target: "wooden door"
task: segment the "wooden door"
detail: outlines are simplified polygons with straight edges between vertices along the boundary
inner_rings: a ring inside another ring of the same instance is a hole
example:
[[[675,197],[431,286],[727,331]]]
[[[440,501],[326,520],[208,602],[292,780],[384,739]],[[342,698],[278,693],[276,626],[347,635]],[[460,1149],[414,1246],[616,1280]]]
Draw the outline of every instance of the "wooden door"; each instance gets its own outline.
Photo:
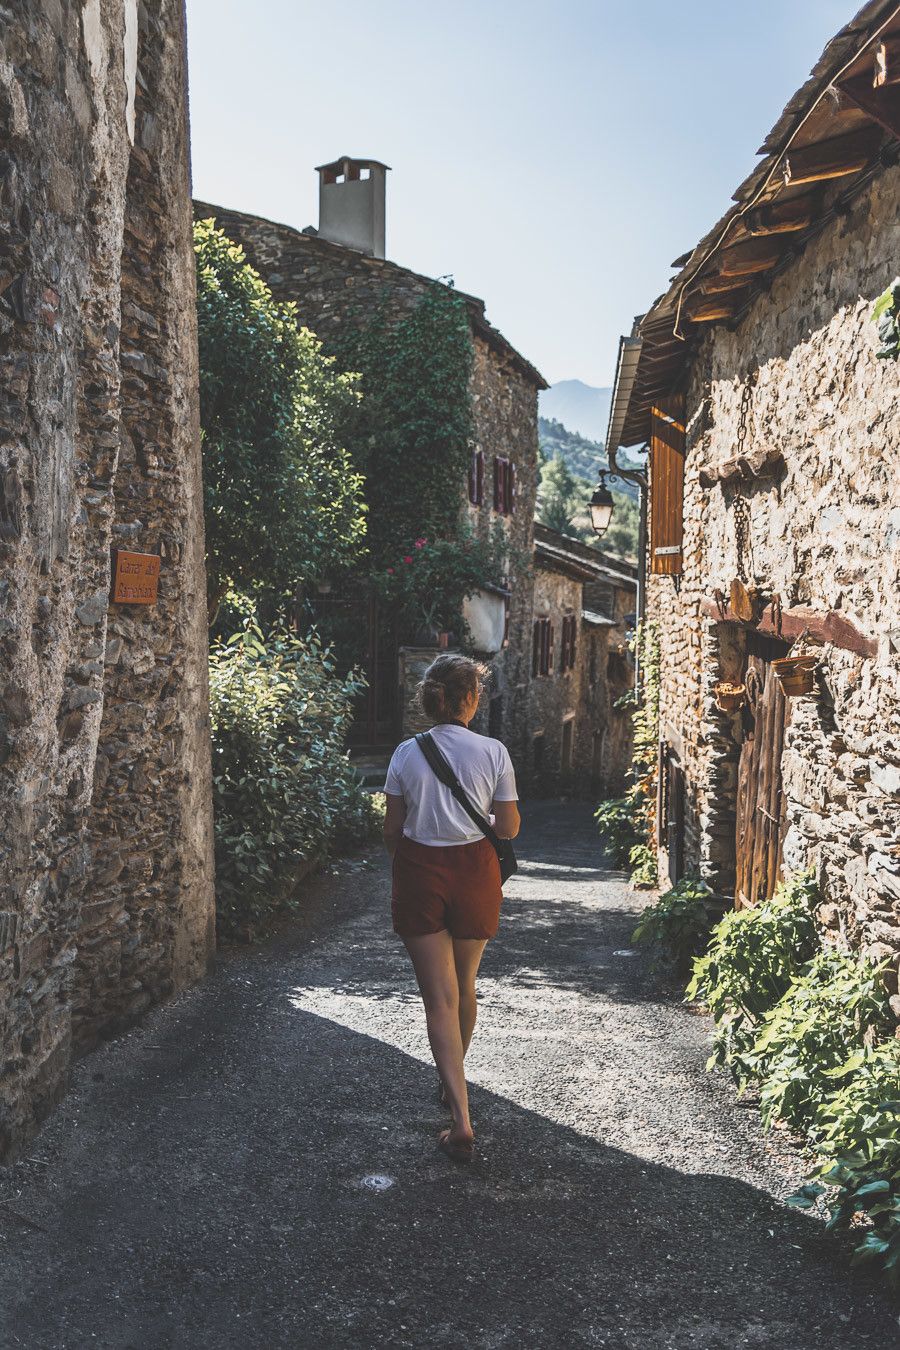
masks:
[[[782,784],[781,759],[789,713],[789,703],[772,671],[771,660],[786,650],[785,644],[750,633],[746,669],[747,703],[743,711],[744,735],[739,764],[737,795],[736,856],[736,908],[755,905],[770,897],[779,878],[785,829],[785,805]]]

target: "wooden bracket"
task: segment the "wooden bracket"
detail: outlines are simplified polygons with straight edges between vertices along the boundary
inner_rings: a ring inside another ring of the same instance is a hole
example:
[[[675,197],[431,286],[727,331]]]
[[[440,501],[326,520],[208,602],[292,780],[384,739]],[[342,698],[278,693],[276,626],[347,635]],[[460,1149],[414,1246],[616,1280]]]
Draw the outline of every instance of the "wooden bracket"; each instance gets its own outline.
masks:
[[[828,643],[838,648],[869,659],[877,655],[878,641],[865,635],[845,616],[837,611],[819,612],[805,606],[794,606],[781,610],[780,619],[773,604],[767,604],[757,623],[744,623],[729,605],[724,608],[714,596],[701,601],[701,611],[706,616],[720,622],[731,622],[747,628],[791,641],[807,630],[810,638],[818,643]]]

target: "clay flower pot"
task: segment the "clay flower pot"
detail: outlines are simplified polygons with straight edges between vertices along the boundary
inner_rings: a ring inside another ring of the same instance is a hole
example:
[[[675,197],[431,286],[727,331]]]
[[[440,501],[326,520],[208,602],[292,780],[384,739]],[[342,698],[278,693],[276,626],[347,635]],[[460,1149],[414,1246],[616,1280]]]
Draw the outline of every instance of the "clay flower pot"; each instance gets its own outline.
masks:
[[[746,688],[744,684],[736,684],[726,681],[720,681],[715,684],[714,691],[716,706],[722,711],[728,713],[734,713],[742,706],[746,697]]]
[[[781,685],[784,694],[788,697],[798,697],[811,693],[815,686],[815,671],[818,664],[818,658],[810,653],[774,659],[772,663],[773,673]]]

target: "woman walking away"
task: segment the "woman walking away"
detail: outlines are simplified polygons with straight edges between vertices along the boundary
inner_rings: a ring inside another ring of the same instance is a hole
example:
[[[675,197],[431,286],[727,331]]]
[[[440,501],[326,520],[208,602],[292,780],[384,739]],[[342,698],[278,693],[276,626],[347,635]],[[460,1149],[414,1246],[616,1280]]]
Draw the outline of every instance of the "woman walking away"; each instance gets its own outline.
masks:
[[[473,733],[467,727],[477,711],[483,667],[463,656],[446,654],[432,662],[420,687],[423,707],[435,724],[428,736],[404,741],[394,753],[387,774],[384,838],[393,859],[392,917],[394,930],[402,939],[410,955],[425,1008],[429,1041],[441,1081],[441,1097],[452,1111],[453,1125],[439,1136],[439,1146],[455,1161],[470,1162],[475,1148],[469,1112],[464,1060],[476,1022],[475,978],[486,942],[497,933],[502,895],[498,850],[461,804],[462,794],[448,785],[454,774],[474,814],[489,818],[500,840],[515,838],[520,825],[515,778],[508,751],[499,741]]]

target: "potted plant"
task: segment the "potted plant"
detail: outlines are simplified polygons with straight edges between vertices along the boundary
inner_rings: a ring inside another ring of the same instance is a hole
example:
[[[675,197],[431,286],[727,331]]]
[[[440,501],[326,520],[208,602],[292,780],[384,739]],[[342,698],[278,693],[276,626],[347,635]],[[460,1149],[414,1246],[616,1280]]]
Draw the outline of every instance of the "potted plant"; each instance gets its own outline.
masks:
[[[719,681],[714,686],[714,693],[716,705],[721,711],[731,714],[737,711],[744,703],[746,696],[746,687],[743,683],[735,684],[729,681]]]
[[[483,541],[466,532],[453,539],[430,540],[424,537],[416,539],[378,579],[381,596],[397,615],[401,634],[414,645],[449,648],[455,636],[466,634],[463,611],[464,600],[485,585],[493,583],[503,564],[495,540]]]
[[[787,697],[799,697],[812,693],[815,687],[815,672],[819,662],[818,656],[808,650],[806,639],[806,630],[794,644],[787,656],[774,659],[772,663],[773,672]]]

